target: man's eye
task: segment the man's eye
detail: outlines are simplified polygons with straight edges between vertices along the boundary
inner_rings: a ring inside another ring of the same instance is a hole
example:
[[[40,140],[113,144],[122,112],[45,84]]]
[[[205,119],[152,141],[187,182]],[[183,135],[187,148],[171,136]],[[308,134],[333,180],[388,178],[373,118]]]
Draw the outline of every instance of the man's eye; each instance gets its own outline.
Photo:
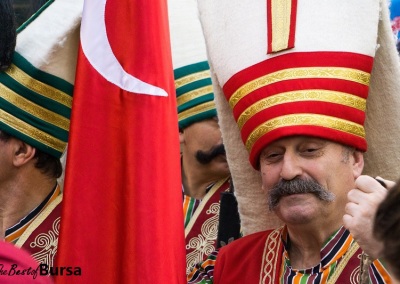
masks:
[[[311,147],[309,148],[305,148],[305,149],[301,151],[303,155],[311,157],[318,156],[320,156],[322,151],[320,148],[317,148]]]
[[[278,153],[271,153],[266,155],[265,154],[264,158],[267,163],[275,162],[279,160],[282,156],[282,154]]]
[[[280,155],[281,154],[276,153],[272,153],[272,154],[267,155],[267,158],[274,158]]]

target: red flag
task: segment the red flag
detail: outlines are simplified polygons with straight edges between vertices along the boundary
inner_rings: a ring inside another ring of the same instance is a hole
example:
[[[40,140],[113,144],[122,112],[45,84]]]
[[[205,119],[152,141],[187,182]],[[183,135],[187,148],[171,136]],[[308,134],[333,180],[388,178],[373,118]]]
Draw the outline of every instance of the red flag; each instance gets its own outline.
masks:
[[[166,0],[86,0],[82,19],[80,47],[72,110],[63,205],[57,264],[58,268],[71,267],[70,271],[81,271],[81,276],[70,276],[56,277],[58,283],[185,283],[185,261],[178,131],[177,116],[169,36],[167,8]]]

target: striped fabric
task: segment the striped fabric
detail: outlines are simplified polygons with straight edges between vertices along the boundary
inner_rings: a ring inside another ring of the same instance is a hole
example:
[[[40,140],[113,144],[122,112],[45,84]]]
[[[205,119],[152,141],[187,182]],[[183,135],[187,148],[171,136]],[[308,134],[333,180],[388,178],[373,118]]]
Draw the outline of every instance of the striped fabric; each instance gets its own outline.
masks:
[[[196,122],[211,118],[217,115],[214,101],[214,97],[210,72],[208,63],[207,61],[203,61],[175,69],[174,71],[176,94],[177,98],[178,116],[179,128],[183,129]]]
[[[32,145],[49,154],[59,158],[65,150],[67,144],[72,102],[72,95],[73,85],[60,78],[37,69],[27,61],[24,57],[15,52],[12,66],[8,71],[0,73],[0,129]]]
[[[183,198],[183,206],[184,222],[185,229],[186,227],[193,215],[196,210],[201,202],[201,200],[196,199],[186,195],[184,195]]]
[[[189,284],[193,284],[197,283],[202,284],[209,284],[213,283],[213,273],[216,260],[218,253],[218,251],[213,251],[207,258],[204,262],[200,263],[197,264],[193,269],[190,274],[187,275],[187,283]]]
[[[67,0],[49,0],[21,26],[17,30],[18,35],[15,50],[10,68],[0,74],[0,130],[5,132],[50,155],[60,159],[65,150],[68,140],[72,102],[72,97],[75,74],[79,34],[78,32],[82,10],[82,0],[73,1]]]
[[[62,79],[37,69],[18,53],[15,52],[12,67],[5,72],[0,73],[0,128],[6,132],[30,144],[51,155],[59,158],[64,151],[68,140],[69,123],[72,101],[72,94],[73,86]]]
[[[347,230],[343,227],[336,231],[326,242],[321,250],[321,262],[317,266],[304,270],[291,269],[288,253],[288,245],[290,242],[286,228],[282,229],[281,237],[278,236],[282,241],[284,247],[282,261],[280,268],[280,278],[279,283],[288,284],[296,283],[301,284],[311,283],[315,284],[322,283],[331,283],[331,278],[339,267],[347,252],[356,246],[356,242]],[[213,251],[204,262],[198,264],[187,277],[188,284],[202,283],[200,284],[208,284],[213,283],[214,275],[214,269],[218,254],[218,251]],[[389,274],[383,265],[379,260],[375,260],[371,265],[369,269],[370,281],[371,284],[379,284],[392,283]],[[242,269],[244,266],[238,264],[238,269]],[[352,258],[357,257],[355,254]]]
[[[7,229],[5,233],[5,242],[16,243],[20,237],[34,220],[40,215],[40,213],[44,211],[48,205],[52,203],[61,193],[60,187],[58,184],[49,195],[45,198],[41,204],[34,209],[26,216],[13,226]]]
[[[302,270],[293,269],[291,266],[288,252],[290,244],[290,240],[287,233],[286,226],[282,233],[282,237],[284,245],[283,259],[280,279],[280,283],[295,284],[300,284],[311,283],[315,284],[320,283],[327,283],[330,278],[333,274],[346,253],[355,242],[349,231],[342,227],[333,234],[327,241],[321,250],[321,262],[316,266],[308,269]],[[386,270],[378,259],[371,264],[369,271],[370,273],[371,283],[389,283],[391,282],[384,278],[388,275]]]
[[[327,52],[303,53],[297,52],[275,57],[252,66],[239,72],[229,79],[223,87],[224,93],[231,107],[240,130],[242,139],[250,155],[250,162],[257,169],[259,155],[264,147],[273,141],[285,137],[295,135],[304,135],[318,137],[354,147],[362,151],[367,149],[364,127],[366,103],[373,61],[372,57],[357,54],[340,52]]]

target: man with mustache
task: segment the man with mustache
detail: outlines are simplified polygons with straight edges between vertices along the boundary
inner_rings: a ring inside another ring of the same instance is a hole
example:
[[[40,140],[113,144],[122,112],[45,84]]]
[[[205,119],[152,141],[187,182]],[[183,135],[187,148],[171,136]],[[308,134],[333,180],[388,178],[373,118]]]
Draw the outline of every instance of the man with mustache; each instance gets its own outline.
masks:
[[[398,61],[395,45],[392,39],[378,38],[378,24],[380,34],[384,31],[391,34],[386,3],[378,0],[358,1],[284,1],[198,0],[200,18],[205,36],[216,101],[228,158],[231,162],[242,148],[231,148],[232,140],[240,137],[247,152],[247,159],[254,170],[258,171],[269,207],[283,223],[281,227],[249,233],[213,254],[216,260],[213,274],[209,271],[203,283],[310,283],[359,283],[362,249],[343,222],[348,192],[356,186],[355,180],[362,175],[365,163],[364,156],[367,149],[366,131],[364,127],[372,68],[386,51],[393,55],[393,65],[397,67]],[[250,197],[258,188],[240,188],[236,180],[243,174],[230,164],[240,209],[254,206],[259,196]],[[364,271],[370,283],[391,283],[390,275],[381,260],[375,258]],[[239,199],[239,192],[247,193],[248,201]],[[244,158],[237,162],[246,163]]]
[[[190,276],[193,267],[206,259],[207,255],[222,244],[230,241],[240,236],[240,227],[235,199],[232,193],[233,187],[230,177],[230,171],[226,157],[214,101],[213,88],[211,82],[211,76],[206,54],[204,40],[197,16],[196,1],[168,0],[172,51],[178,112],[179,134],[181,149],[181,170],[186,248],[186,274]],[[219,222],[220,218],[227,220]]]
[[[181,167],[185,232],[186,243],[187,261],[186,273],[189,274],[194,266],[205,259],[207,255],[219,246],[217,239],[218,233],[222,234],[221,226],[228,224],[219,224],[221,200],[221,194],[229,194],[233,190],[230,178],[229,167],[227,161],[216,114],[215,106],[212,100],[214,95],[211,93],[209,99],[206,103],[211,104],[211,110],[207,113],[202,113],[200,118],[191,118],[190,122],[186,119],[182,119],[184,112],[179,112],[179,134],[181,146]],[[236,234],[229,237],[235,238],[239,237],[239,229]],[[190,111],[198,105],[194,105],[185,111]],[[231,220],[239,228],[237,218],[235,221]]]
[[[202,118],[189,124],[186,124],[180,121],[180,128],[179,133],[181,145],[182,159],[182,182],[185,194],[200,200],[207,194],[205,188],[219,180],[229,177],[229,169],[222,140],[217,117],[215,113],[214,116]],[[214,111],[216,113],[214,105]]]
[[[193,267],[204,260],[210,252],[220,246],[217,242],[218,234],[223,234],[224,229],[220,226],[229,225],[219,223],[220,213],[220,206],[224,206],[223,198],[233,199],[233,186],[231,182],[229,169],[217,117],[212,92],[205,103],[210,105],[208,112],[199,113],[199,117],[184,118],[185,111],[190,112],[199,106],[196,102],[191,106],[183,110],[178,107],[179,125],[179,134],[181,146],[181,168],[185,232],[187,259],[186,273],[190,274]],[[223,237],[226,244],[228,238],[239,238],[239,221],[238,216],[232,216],[229,221],[234,227],[238,228],[235,234]],[[235,199],[228,207],[236,208]],[[200,64],[206,67],[209,72],[206,61]]]

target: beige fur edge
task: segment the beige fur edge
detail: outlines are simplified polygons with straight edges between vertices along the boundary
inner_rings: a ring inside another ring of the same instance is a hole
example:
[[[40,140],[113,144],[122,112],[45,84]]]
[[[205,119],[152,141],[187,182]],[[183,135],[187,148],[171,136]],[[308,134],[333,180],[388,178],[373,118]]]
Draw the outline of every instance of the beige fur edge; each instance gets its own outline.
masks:
[[[365,164],[364,173],[373,176],[380,176],[387,179],[396,180],[400,177],[400,79],[400,66],[394,38],[391,28],[389,17],[389,11],[386,6],[386,1],[383,1],[382,15],[382,19],[379,23],[379,27],[378,42],[379,46],[375,57],[371,78],[369,95],[367,102],[366,120],[365,124],[368,149],[365,155]]]

